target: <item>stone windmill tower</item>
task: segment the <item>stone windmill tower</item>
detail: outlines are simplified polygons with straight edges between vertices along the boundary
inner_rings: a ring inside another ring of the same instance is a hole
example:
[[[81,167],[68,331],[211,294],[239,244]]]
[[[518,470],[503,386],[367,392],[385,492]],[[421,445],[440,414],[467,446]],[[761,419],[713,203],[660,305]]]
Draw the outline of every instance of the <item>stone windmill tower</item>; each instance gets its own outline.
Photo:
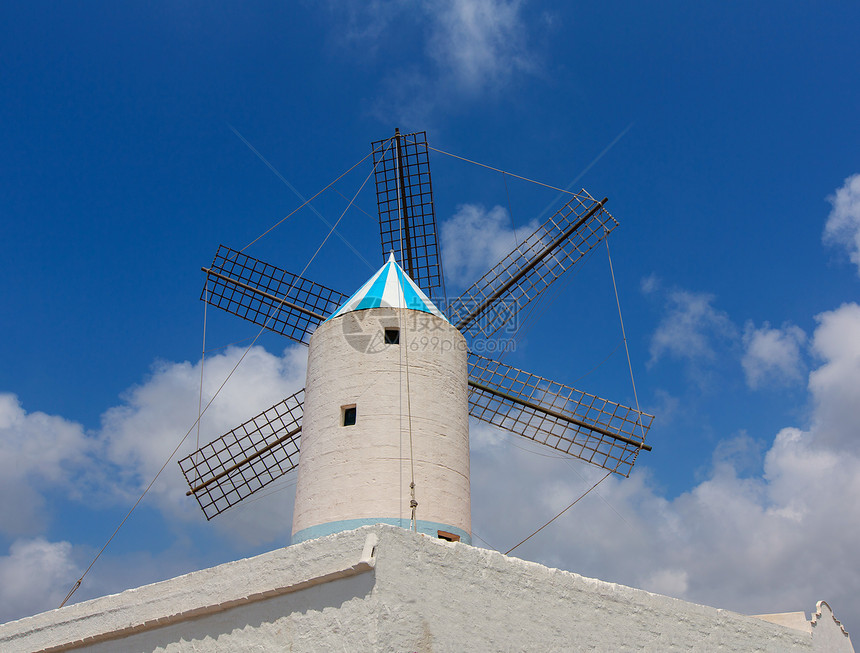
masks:
[[[293,543],[368,524],[389,523],[448,538],[471,542],[466,341],[462,335],[400,267],[392,254],[387,262],[366,284],[316,330],[310,340],[301,450],[293,523]],[[432,333],[437,346],[431,346],[427,337]]]
[[[209,520],[298,466],[292,541],[298,542],[372,523],[395,524],[446,539],[471,542],[468,427],[470,416],[627,477],[640,451],[651,449],[644,441],[654,416],[481,356],[475,351],[517,320],[519,313],[566,273],[618,225],[614,218],[586,190],[572,195],[560,209],[460,296],[438,307],[445,296],[429,170],[429,148],[424,133],[401,135],[396,129],[394,137],[372,144],[384,266],[352,296],[346,295],[221,245],[210,268],[202,298],[212,305],[309,346],[307,387],[179,461],[193,495]]]

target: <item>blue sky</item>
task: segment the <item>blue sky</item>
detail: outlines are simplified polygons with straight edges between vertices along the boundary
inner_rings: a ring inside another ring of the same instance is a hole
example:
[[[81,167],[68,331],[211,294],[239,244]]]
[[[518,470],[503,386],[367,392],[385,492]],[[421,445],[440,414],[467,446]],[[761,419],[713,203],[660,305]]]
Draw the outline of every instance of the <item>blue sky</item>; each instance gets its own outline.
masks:
[[[1,238],[5,246],[0,265],[0,621],[56,607],[196,418],[203,328],[202,273],[220,243],[242,248],[301,203],[287,184],[309,197],[367,154],[370,142],[401,131],[425,130],[435,148],[556,186],[589,189],[621,223],[610,243],[640,402],[657,420],[631,479],[610,480],[516,554],[591,576],[748,613],[806,610],[826,598],[849,629],[859,623],[860,423],[860,139],[856,3],[569,3],[446,0],[442,2],[300,3],[6,3],[0,8]],[[88,598],[281,546],[288,542],[294,479],[287,478],[273,493],[207,523],[184,493],[178,466],[172,461],[74,596]],[[543,305],[506,362],[624,403],[633,399],[605,249],[600,249]],[[431,166],[449,291],[464,287],[533,224],[558,194],[433,152]],[[473,429],[473,526],[479,537],[505,551],[587,489],[600,471],[560,460],[477,424]],[[302,386],[305,350],[274,336],[263,336],[204,418],[200,439],[215,437]],[[374,218],[352,208],[339,229],[363,257],[331,238],[306,275],[350,294],[383,262]],[[257,243],[247,253],[298,273],[328,232],[316,215],[304,209]],[[204,394],[210,397],[242,352],[255,328],[213,310],[208,317]],[[347,207],[343,196],[328,191],[313,206],[331,222]],[[351,198],[371,169],[366,162],[335,186]],[[375,198],[369,185],[355,205],[375,215]]]

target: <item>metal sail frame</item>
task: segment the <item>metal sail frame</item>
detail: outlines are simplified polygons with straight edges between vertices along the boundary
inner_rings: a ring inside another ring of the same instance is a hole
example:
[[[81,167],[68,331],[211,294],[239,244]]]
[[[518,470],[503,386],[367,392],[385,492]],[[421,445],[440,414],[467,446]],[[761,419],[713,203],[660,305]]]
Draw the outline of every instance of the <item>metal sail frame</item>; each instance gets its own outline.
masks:
[[[644,441],[654,416],[472,353],[469,357],[469,410],[472,417],[626,477],[641,450],[652,450]],[[606,197],[599,202],[583,189],[449,306],[453,322],[465,335],[491,337],[604,239],[619,224],[605,209]],[[190,489],[208,520],[297,467],[301,430],[303,389],[179,461]],[[201,300],[306,345],[314,329],[342,304],[349,296],[221,245],[214,257]],[[393,249],[407,254],[407,272],[423,280],[413,279],[430,296],[445,286],[438,249],[425,132],[403,135],[396,129],[392,148],[391,138],[373,143],[381,239],[385,256]]]
[[[207,283],[200,298],[213,306],[294,340],[305,344],[318,325],[347,299],[347,295],[254,258],[220,244],[210,268],[201,268],[207,275]]]
[[[396,128],[394,137],[372,143],[372,149],[383,261],[393,249],[407,273],[430,298],[437,298],[444,293],[444,278],[438,244],[426,132],[403,134]]]
[[[628,476],[640,450],[652,450],[643,442],[655,416],[571,387],[470,352],[468,356],[469,382],[469,411],[471,416],[529,439],[621,475]]]
[[[186,494],[195,496],[208,521],[209,520],[298,466],[300,436],[303,413],[304,388],[182,459],[179,463],[190,489]]]
[[[547,220],[532,234],[450,304],[452,322],[462,331],[472,336],[490,337],[515,318],[517,314],[538,297],[559,277],[578,262],[619,224],[604,208],[607,198],[599,202],[583,189],[572,197],[562,208]]]

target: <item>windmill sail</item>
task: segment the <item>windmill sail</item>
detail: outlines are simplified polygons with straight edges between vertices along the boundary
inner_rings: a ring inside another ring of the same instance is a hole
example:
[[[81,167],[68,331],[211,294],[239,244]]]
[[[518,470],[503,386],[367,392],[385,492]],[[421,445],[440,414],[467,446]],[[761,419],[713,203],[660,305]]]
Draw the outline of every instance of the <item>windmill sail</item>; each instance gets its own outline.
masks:
[[[225,246],[221,245],[216,253],[211,268],[202,268],[207,275],[207,284],[200,298],[211,305],[304,344],[319,324],[346,299],[346,295]]]
[[[653,421],[653,416],[475,354],[470,352],[468,359],[470,392],[469,411],[471,416],[624,476],[628,477],[640,449],[652,450],[643,442]]]
[[[452,321],[464,334],[490,336],[514,319],[518,312],[535,299],[601,241],[617,226],[617,222],[604,208],[605,199],[598,202],[583,189],[516,248],[452,303],[450,310]]]
[[[655,417],[475,354],[468,354],[469,415],[624,476],[628,476],[640,451],[652,449],[643,442]],[[605,238],[618,224],[597,200],[583,190],[449,306],[450,322],[465,335],[493,335]],[[179,462],[190,490],[209,520],[298,466],[304,395],[303,389],[205,446]],[[402,134],[395,130],[395,137],[372,143],[383,255],[388,258],[392,250],[413,281],[430,299],[444,295],[444,278],[438,249],[426,133]],[[306,345],[318,326],[347,302],[348,296],[221,245],[210,268],[203,268],[208,279],[202,298],[205,302]]]
[[[190,488],[187,494],[195,497],[208,520],[295,468],[298,464],[304,393],[304,388],[178,462]]]
[[[429,153],[425,131],[402,135],[395,129],[395,137],[372,143],[372,147],[383,259],[387,258],[392,249],[408,274],[429,297],[436,298],[443,287],[443,277],[436,235],[436,224],[429,164]]]

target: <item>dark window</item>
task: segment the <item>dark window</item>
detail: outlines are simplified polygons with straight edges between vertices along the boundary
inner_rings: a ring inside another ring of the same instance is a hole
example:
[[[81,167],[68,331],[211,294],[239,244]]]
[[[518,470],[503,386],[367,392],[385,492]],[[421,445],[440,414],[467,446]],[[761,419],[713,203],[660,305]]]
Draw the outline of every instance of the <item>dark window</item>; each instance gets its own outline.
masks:
[[[393,328],[385,328],[384,331],[384,340],[385,344],[399,344],[399,329]]]
[[[342,426],[350,426],[355,425],[356,421],[356,406],[346,406],[342,408]]]

